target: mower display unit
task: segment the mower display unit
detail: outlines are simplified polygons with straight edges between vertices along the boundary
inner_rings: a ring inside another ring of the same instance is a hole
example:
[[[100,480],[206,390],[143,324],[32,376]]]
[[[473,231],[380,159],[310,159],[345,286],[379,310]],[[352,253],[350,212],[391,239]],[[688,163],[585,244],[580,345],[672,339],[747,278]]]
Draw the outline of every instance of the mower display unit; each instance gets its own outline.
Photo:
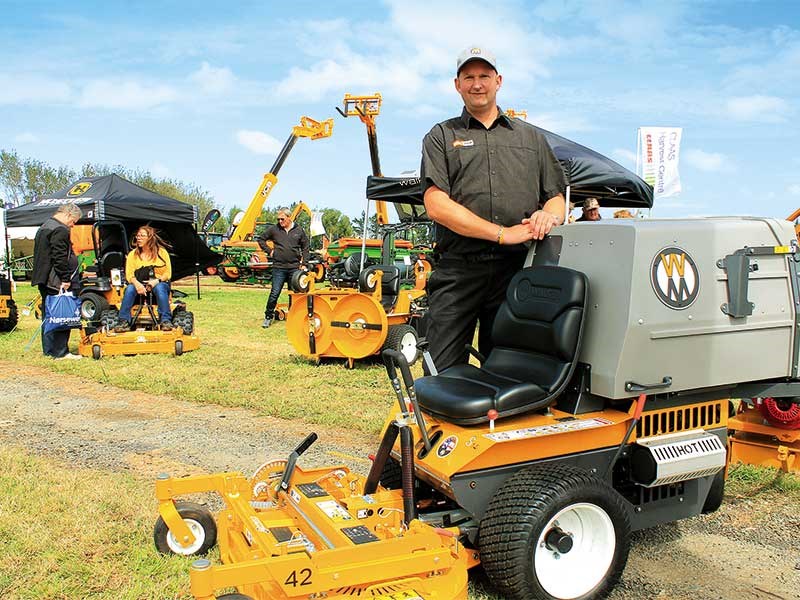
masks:
[[[10,332],[15,328],[18,322],[18,309],[12,295],[12,286],[11,281],[4,273],[0,273],[0,332]]]
[[[688,220],[613,220],[557,227],[531,250],[525,268],[514,276],[492,327],[493,351],[475,364],[454,366],[414,381],[404,355],[392,350],[382,352],[397,405],[388,417],[369,473],[364,478],[341,465],[305,470],[295,463],[316,437],[313,433],[285,460],[266,461],[250,478],[235,472],[175,479],[163,474],[155,484],[160,513],[153,533],[158,550],[186,555],[202,554],[218,542],[222,565],[196,559],[191,568],[191,590],[196,599],[465,599],[468,568],[480,563],[499,596],[514,599],[585,599],[602,597],[616,584],[627,562],[631,532],[718,509],[722,501],[729,457],[737,452],[738,432],[729,440],[731,398],[771,397],[795,407],[800,396],[800,331],[797,308],[800,293],[797,244],[791,224],[772,218],[708,218]],[[177,501],[181,495],[216,491],[226,506],[215,516],[199,505]],[[238,593],[214,596],[232,586]]]
[[[123,223],[118,221],[99,221],[92,224],[96,262],[81,273],[81,315],[86,323],[80,333],[78,351],[80,355],[99,359],[106,356],[163,353],[178,355],[199,348],[200,340],[195,333],[193,313],[188,311],[183,299],[188,295],[175,289],[171,293],[171,306],[173,329],[167,331],[159,329],[159,322],[151,293],[138,297],[132,311],[133,322],[130,331],[119,333],[113,331],[118,323],[118,315],[127,282],[124,275],[128,243],[127,229]]]
[[[421,272],[413,287],[403,285],[403,273],[407,271],[394,264],[392,230],[388,227],[385,231],[383,247],[384,264],[368,264],[362,254],[351,255],[345,261],[329,268],[327,288],[316,288],[314,275],[297,271],[291,280],[290,306],[286,318],[288,339],[297,352],[313,360],[324,358],[344,358],[348,368],[352,368],[356,360],[376,355],[383,350],[390,349],[402,353],[411,365],[419,358],[417,325],[427,309],[426,277],[431,268],[422,266],[411,273]]]

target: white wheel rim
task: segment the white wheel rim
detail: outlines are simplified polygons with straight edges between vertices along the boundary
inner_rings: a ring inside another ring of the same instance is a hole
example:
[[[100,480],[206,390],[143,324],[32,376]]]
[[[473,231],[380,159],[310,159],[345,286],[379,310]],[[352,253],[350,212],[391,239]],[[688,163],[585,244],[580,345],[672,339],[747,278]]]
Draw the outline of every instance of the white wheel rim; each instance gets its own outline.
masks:
[[[408,330],[402,337],[400,341],[400,351],[406,359],[409,364],[413,363],[416,359],[417,355],[417,339],[415,333]]]
[[[88,301],[84,301],[81,306],[81,310],[82,316],[86,319],[93,319],[96,315],[97,311],[94,302]]]
[[[566,600],[580,597],[590,592],[605,578],[613,559],[616,543],[614,524],[606,511],[592,503],[578,503],[566,507],[557,513],[548,523],[537,540],[534,552],[534,572],[543,589],[554,598]],[[548,547],[545,540],[548,533],[556,526],[572,538],[572,550],[562,554]]]
[[[166,541],[169,548],[174,554],[189,556],[199,551],[205,541],[205,531],[199,522],[193,519],[184,519],[184,523],[188,526],[195,539],[194,543],[187,547],[181,546],[171,531],[167,533]]]

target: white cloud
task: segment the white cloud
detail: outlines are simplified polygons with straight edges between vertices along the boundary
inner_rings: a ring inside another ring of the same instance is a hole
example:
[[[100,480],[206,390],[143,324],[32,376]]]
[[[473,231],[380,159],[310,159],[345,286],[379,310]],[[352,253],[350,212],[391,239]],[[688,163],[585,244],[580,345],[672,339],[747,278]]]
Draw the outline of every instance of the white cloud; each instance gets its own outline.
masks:
[[[276,155],[280,152],[282,145],[280,141],[273,137],[263,132],[251,130],[238,130],[235,135],[237,142],[249,150],[257,154]]]
[[[233,87],[235,82],[235,78],[231,70],[225,67],[218,68],[212,66],[207,62],[203,62],[201,68],[189,75],[190,82],[196,84],[202,92],[210,94],[221,94],[230,91]]]
[[[0,105],[13,105],[17,104],[30,105],[47,105],[67,102],[71,99],[72,91],[69,85],[60,80],[45,77],[33,76],[12,73],[8,75],[0,74]]]
[[[637,157],[635,152],[622,148],[617,148],[611,151],[612,158],[619,162],[625,162],[631,165],[636,165]]]
[[[180,96],[172,86],[157,84],[143,84],[131,81],[95,80],[87,84],[83,89],[78,100],[78,106],[82,108],[92,108],[130,110],[146,110],[175,102]]]
[[[787,187],[787,192],[792,195],[800,196],[800,184],[792,184],[788,186]]]
[[[720,153],[711,153],[698,149],[688,149],[683,152],[683,157],[686,162],[693,167],[703,171],[713,172],[724,170],[728,163],[728,157]]]
[[[161,163],[154,163],[150,168],[150,172],[154,177],[161,178],[166,178],[171,176],[171,172],[169,168]]]
[[[37,143],[41,140],[38,136],[30,132],[24,132],[19,134],[14,137],[14,141],[18,143]]]
[[[783,122],[790,107],[788,102],[779,97],[759,95],[754,95],[750,96],[730,98],[727,103],[727,111],[730,116],[735,119],[745,121],[770,122]]]

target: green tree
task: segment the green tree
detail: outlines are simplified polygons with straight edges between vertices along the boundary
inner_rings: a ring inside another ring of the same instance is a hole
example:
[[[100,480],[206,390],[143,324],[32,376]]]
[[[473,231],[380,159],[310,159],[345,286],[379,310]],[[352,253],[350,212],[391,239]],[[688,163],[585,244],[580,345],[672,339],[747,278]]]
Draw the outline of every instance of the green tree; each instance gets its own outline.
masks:
[[[27,158],[21,159],[15,151],[0,151],[0,185],[3,189],[8,202],[15,206],[33,201],[36,196],[48,194],[66,186],[77,177],[75,172],[67,167],[63,166],[54,168],[39,160]]]
[[[377,215],[374,215],[369,218],[367,229],[367,236],[371,238],[380,238],[380,227],[377,221]],[[363,235],[364,221],[364,212],[362,211],[360,216],[351,220],[355,235],[359,237]]]

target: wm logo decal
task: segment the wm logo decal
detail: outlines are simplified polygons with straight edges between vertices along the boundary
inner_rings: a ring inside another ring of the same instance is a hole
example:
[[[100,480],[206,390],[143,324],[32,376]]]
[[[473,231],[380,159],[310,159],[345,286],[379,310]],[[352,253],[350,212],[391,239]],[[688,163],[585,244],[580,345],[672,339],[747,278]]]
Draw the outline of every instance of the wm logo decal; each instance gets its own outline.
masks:
[[[651,270],[651,282],[653,289],[660,301],[670,308],[680,310],[687,308],[696,300],[699,290],[699,275],[696,265],[690,255],[684,250],[678,247],[669,247],[660,251],[654,258]]]

